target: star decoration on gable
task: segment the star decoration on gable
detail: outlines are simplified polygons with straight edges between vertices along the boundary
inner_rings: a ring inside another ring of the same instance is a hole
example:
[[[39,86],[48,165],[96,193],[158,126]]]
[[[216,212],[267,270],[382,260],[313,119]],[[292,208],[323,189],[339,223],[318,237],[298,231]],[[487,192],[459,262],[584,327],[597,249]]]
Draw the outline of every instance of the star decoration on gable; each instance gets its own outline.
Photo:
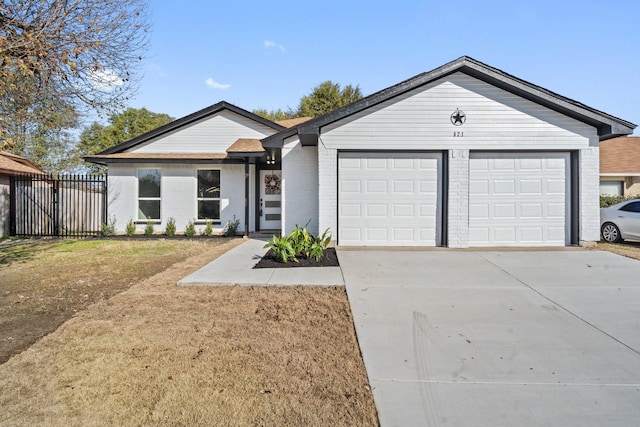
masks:
[[[464,124],[466,120],[466,115],[463,111],[456,108],[455,112],[450,116],[451,123],[456,126],[460,126]]]

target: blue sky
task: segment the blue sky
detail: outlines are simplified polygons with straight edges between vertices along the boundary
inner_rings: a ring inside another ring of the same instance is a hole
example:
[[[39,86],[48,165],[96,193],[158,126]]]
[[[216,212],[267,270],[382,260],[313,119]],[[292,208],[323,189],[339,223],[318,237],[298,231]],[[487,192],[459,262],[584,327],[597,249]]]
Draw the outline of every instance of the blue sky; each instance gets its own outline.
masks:
[[[428,1],[408,0],[357,2],[327,0],[319,2],[283,1],[183,1],[153,0],[149,2],[152,23],[151,48],[146,58],[138,95],[132,101],[130,106],[181,117],[222,100],[230,102],[248,110],[296,107],[300,98],[323,80],[356,85],[367,95],[466,55],[518,77],[613,115],[640,125],[640,31],[638,25],[640,2],[635,0],[581,1]]]

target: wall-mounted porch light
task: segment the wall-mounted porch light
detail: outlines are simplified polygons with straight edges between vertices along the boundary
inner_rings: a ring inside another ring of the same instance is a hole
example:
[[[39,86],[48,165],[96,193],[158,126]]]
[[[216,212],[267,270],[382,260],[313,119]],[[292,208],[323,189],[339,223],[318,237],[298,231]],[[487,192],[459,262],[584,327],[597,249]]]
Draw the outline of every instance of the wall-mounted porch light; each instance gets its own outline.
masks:
[[[268,155],[267,158],[266,163],[269,165],[273,165],[276,163],[275,156],[273,150],[271,150]]]

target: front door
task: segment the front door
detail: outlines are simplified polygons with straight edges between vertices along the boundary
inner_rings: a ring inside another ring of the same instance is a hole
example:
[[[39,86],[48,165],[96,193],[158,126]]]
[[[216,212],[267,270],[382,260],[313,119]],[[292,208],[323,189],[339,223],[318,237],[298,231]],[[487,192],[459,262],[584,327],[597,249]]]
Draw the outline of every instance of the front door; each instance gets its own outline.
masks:
[[[280,170],[260,170],[260,198],[259,202],[260,230],[281,230],[281,181],[282,175]]]

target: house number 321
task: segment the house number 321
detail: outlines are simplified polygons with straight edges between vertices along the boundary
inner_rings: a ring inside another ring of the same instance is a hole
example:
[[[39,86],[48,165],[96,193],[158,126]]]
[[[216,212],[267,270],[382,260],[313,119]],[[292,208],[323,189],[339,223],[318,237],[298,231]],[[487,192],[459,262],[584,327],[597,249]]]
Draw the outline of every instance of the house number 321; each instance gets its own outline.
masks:
[[[463,137],[464,135],[463,131],[454,131],[453,133],[453,137]]]

